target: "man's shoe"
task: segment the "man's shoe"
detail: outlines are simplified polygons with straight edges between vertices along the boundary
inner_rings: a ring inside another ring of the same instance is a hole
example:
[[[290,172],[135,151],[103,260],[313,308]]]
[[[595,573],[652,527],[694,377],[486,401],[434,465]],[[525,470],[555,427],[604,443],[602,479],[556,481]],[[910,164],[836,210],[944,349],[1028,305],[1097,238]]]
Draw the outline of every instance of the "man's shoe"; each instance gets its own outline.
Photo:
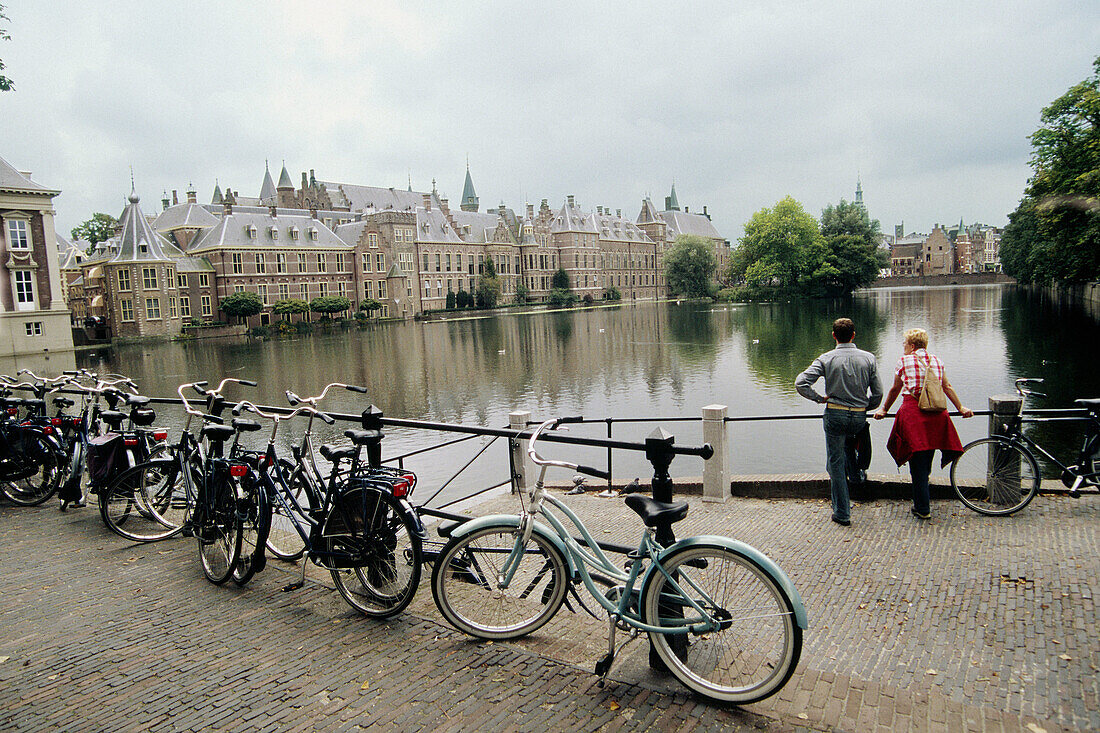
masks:
[[[911,509],[911,514],[918,519],[926,521],[931,519],[931,513],[923,514],[918,512],[915,507]]]
[[[851,525],[851,522],[852,521],[838,518],[835,514],[831,516],[832,521],[842,526],[846,527]]]

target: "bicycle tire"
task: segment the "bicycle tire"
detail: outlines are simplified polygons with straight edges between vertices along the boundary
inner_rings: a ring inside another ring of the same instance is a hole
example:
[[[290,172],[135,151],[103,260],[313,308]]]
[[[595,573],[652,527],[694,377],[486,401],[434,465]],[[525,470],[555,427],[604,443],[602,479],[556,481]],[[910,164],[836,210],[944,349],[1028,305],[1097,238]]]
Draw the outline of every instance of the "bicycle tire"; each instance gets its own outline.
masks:
[[[190,514],[191,505],[176,462],[172,459],[159,459],[131,467],[122,472],[98,497],[100,515],[106,527],[123,538],[136,542],[154,542],[177,536]],[[140,511],[139,506],[144,507],[145,511]]]
[[[796,624],[792,601],[780,585],[752,559],[730,548],[710,542],[681,548],[662,560],[662,564],[688,597],[721,621],[721,628],[714,632],[678,634],[649,632],[652,647],[673,675],[690,690],[707,698],[726,703],[746,704],[763,699],[777,692],[789,680],[799,660],[802,646],[802,629]],[[660,612],[661,603],[677,607],[675,625],[681,628],[693,619],[702,620],[679,592],[669,589],[668,578],[660,571],[651,571],[643,586],[641,600],[643,621],[655,626],[666,626]],[[675,644],[673,637],[686,638],[686,644]]]
[[[30,430],[22,429],[19,436],[21,448],[18,452],[19,459],[27,462],[35,467],[32,474],[17,479],[0,481],[0,493],[14,503],[21,506],[39,506],[53,496],[59,488],[62,477],[61,467],[63,459],[55,448],[45,437]]]
[[[405,609],[414,596],[420,580],[423,562],[421,540],[400,502],[389,493],[374,488],[358,487],[344,493],[336,499],[323,525],[322,534],[333,560],[330,572],[338,591],[353,608],[368,616],[382,618],[393,616]]]
[[[271,524],[266,543],[267,549],[280,560],[292,562],[301,558],[305,550],[305,541],[296,529],[297,521],[293,515],[294,509],[284,507],[280,501],[270,501],[272,513]],[[305,505],[306,512],[313,508],[309,493],[303,485],[304,479],[297,469],[291,473],[289,462],[282,461],[284,474],[291,476],[286,485],[287,493],[282,497],[284,501],[293,501],[299,506]]]
[[[212,583],[219,585],[225,583],[232,575],[240,553],[242,540],[241,521],[237,509],[237,492],[233,481],[227,474],[217,470],[213,476],[209,476],[205,494],[205,504],[196,508],[195,535],[197,542],[201,567],[206,578]]]
[[[449,541],[435,562],[432,578],[433,597],[440,612],[448,622],[464,633],[483,639],[513,639],[529,634],[547,623],[563,605],[569,584],[566,562],[558,548],[539,531],[532,532],[528,546],[508,588],[499,590],[497,580],[502,566],[515,546],[517,538],[515,525],[487,526]]]
[[[1041,482],[1040,468],[1032,453],[1018,442],[999,436],[990,436],[969,443],[951,466],[950,479],[952,487],[960,501],[973,511],[988,516],[1007,516],[1024,508],[1035,497]]]
[[[241,525],[241,548],[231,577],[237,586],[244,586],[264,567],[266,559],[264,553],[268,532],[271,526],[271,508],[264,487],[255,479],[240,482],[237,506]]]

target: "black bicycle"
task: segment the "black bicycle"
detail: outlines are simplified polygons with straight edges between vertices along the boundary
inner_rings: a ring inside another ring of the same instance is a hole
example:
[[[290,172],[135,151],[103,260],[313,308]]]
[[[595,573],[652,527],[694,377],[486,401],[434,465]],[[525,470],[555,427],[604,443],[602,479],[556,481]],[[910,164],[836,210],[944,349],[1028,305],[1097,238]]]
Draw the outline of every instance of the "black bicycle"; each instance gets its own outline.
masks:
[[[1078,497],[1084,493],[1100,493],[1100,459],[1100,399],[1077,399],[1074,404],[1087,411],[1087,415],[1076,419],[1084,422],[1082,446],[1073,465],[1064,464],[1022,430],[1022,424],[1068,418],[1022,418],[1023,405],[1028,397],[1043,397],[1047,395],[1032,390],[1031,385],[1041,384],[1043,379],[1016,379],[1015,386],[1022,399],[1016,419],[1009,424],[1005,435],[994,435],[969,443],[952,466],[950,472],[951,485],[959,499],[973,511],[990,516],[1010,515],[1024,508],[1043,489],[1041,468],[1036,456],[1036,452],[1059,468],[1061,481],[1071,497]]]

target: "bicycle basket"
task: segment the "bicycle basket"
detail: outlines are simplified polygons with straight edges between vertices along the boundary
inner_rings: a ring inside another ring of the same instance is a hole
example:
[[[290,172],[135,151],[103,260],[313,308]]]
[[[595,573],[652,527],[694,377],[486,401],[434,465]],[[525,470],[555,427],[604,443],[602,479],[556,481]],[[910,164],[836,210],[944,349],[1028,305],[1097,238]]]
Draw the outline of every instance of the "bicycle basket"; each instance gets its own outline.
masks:
[[[341,488],[339,495],[334,499],[332,508],[328,515],[322,528],[322,536],[331,537],[369,534],[385,524],[388,505],[381,497],[381,489],[370,485],[366,481],[353,480]]]
[[[90,484],[93,491],[98,492],[103,490],[115,474],[126,466],[126,458],[122,435],[117,433],[110,433],[90,439],[87,460],[87,466]]]

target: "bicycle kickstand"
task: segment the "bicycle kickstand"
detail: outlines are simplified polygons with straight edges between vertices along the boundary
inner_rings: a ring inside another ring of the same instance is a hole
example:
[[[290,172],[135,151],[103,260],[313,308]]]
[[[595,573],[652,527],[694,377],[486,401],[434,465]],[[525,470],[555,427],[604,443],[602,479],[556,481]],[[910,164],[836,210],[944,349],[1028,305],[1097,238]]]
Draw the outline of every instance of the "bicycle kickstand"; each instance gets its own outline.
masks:
[[[304,554],[300,560],[301,566],[301,572],[299,578],[295,581],[288,584],[282,588],[282,592],[290,592],[299,589],[304,585],[306,565],[308,564],[309,556],[308,552]]]
[[[610,614],[608,621],[609,625],[608,648],[608,653],[602,657],[596,662],[595,669],[595,674],[599,676],[597,684],[600,688],[604,687],[608,675],[613,664],[616,652],[615,645],[615,640],[617,628],[617,618],[615,614]]]

